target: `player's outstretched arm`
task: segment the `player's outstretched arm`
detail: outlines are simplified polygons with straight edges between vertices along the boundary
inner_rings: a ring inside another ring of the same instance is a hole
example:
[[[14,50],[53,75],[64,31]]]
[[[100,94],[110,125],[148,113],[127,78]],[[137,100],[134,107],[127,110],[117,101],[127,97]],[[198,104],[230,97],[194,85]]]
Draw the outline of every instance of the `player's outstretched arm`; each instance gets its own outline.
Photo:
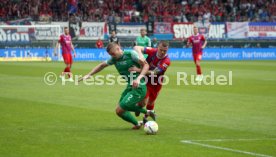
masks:
[[[86,75],[83,77],[79,79],[79,82],[87,79],[91,76],[99,72],[104,69],[104,68],[108,66],[109,65],[105,62],[103,62],[99,64],[94,68]]]
[[[149,66],[147,62],[144,58],[145,57],[141,58],[138,60],[138,62],[142,68],[140,73],[138,77],[137,76],[136,80],[133,81],[133,87],[136,88],[139,86],[140,82],[140,81],[147,73],[149,69]]]
[[[144,47],[140,46],[134,46],[134,48],[133,49],[138,53],[139,57],[140,58],[144,58],[143,54],[144,52]]]
[[[71,44],[71,48],[74,53],[74,57],[76,57],[76,52],[72,43]]]

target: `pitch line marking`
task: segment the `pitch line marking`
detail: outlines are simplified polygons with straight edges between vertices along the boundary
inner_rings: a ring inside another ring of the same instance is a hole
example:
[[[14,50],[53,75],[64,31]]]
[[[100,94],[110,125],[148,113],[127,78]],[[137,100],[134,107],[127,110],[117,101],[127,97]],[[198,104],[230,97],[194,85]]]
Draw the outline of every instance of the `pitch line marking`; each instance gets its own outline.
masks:
[[[276,140],[275,138],[270,138],[272,139],[218,139],[204,140],[183,140],[180,142],[188,144],[197,145],[203,147],[214,149],[217,149],[227,151],[238,153],[250,155],[260,157],[273,157],[273,156],[262,154],[251,152],[240,150],[224,147],[218,146],[208,144],[198,143],[201,141],[201,142],[206,141],[204,142],[211,141],[219,142],[228,141],[252,141],[269,140]]]
[[[272,140],[270,141],[276,140],[276,138],[263,138],[261,139],[214,139],[200,140],[184,140],[180,142],[184,142],[186,141],[199,142],[219,142],[234,141],[263,141],[268,140],[268,141]]]

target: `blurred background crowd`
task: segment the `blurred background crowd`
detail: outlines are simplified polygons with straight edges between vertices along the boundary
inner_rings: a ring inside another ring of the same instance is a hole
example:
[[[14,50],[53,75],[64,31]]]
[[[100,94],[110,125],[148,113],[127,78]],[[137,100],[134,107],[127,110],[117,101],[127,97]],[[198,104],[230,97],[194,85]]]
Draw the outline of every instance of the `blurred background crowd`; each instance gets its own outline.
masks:
[[[235,21],[240,22],[244,21],[253,22],[276,22],[276,0],[0,0],[0,20],[3,21],[15,20],[25,18],[31,18],[35,21],[68,21],[69,13],[74,13],[81,21],[96,22],[113,22],[117,23],[130,22],[146,22],[150,21],[159,22],[194,22],[198,21],[215,22],[224,22],[228,21],[231,22]],[[69,3],[75,3],[76,7],[76,10],[72,12],[69,7]]]

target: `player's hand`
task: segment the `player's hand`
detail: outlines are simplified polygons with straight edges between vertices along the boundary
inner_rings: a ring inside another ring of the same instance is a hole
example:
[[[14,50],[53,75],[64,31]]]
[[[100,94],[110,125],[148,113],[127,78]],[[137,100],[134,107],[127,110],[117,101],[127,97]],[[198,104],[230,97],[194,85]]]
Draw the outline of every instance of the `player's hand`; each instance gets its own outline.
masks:
[[[76,58],[76,52],[74,52],[74,58]]]
[[[90,75],[85,75],[85,76],[80,78],[78,81],[79,82],[80,82],[89,78],[90,78]]]
[[[134,66],[128,69],[129,72],[141,72],[141,69],[137,68],[139,67]]]
[[[137,79],[133,81],[132,87],[134,88],[138,88],[140,83],[140,80]]]

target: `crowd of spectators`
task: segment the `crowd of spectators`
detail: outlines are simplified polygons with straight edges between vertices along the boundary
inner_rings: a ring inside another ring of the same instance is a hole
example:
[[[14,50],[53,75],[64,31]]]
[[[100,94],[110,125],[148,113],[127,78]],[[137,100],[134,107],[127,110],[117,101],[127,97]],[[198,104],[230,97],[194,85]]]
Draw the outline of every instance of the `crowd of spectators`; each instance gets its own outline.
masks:
[[[214,22],[236,21],[239,22],[245,21],[262,22],[276,22],[276,11],[276,0],[77,0],[77,12],[74,14],[79,17],[82,21],[97,22],[113,22],[117,23],[124,22],[145,22],[149,21],[164,22],[195,22],[199,20],[203,21]],[[35,21],[67,21],[69,16],[68,9],[68,2],[71,0],[0,0],[0,21],[7,21],[27,18],[31,18]]]

